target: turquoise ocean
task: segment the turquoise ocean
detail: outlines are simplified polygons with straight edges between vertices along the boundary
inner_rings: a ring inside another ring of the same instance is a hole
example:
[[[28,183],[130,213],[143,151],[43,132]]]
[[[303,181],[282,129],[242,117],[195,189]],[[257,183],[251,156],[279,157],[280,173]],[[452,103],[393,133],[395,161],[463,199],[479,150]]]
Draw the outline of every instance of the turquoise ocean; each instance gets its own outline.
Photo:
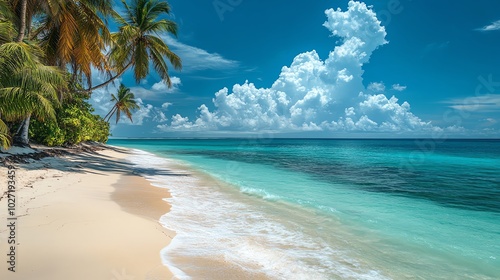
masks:
[[[164,261],[180,279],[200,278],[225,279],[251,278],[290,279],[500,279],[500,140],[435,140],[275,139],[263,137],[251,139],[198,139],[110,140],[108,144],[136,149],[129,159],[138,171],[156,186],[168,188],[173,197],[167,199],[173,209],[159,220],[166,227],[177,233],[171,244],[161,252]]]

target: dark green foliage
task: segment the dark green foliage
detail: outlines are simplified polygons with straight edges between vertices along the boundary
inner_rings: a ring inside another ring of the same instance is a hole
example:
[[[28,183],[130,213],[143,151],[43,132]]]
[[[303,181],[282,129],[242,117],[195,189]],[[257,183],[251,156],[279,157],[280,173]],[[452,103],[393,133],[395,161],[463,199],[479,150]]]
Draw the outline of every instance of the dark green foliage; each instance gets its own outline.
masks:
[[[109,123],[105,122],[100,116],[92,114],[94,110],[86,101],[85,96],[75,96],[70,100],[65,101],[60,108],[56,109],[56,117],[57,121],[54,120],[42,122],[34,120],[30,127],[30,138],[34,141],[49,146],[72,145],[85,141],[95,141],[104,143],[108,140],[109,132]]]

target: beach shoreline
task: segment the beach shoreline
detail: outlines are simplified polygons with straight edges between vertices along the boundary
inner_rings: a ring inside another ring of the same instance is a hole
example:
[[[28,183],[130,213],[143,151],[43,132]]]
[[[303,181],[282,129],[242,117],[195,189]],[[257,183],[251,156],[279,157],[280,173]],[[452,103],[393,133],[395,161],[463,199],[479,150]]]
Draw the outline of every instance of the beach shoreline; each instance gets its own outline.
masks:
[[[217,154],[213,150],[213,142],[164,140],[159,141],[142,140],[138,141],[114,141],[99,153],[81,151],[60,157],[47,157],[41,160],[29,159],[31,164],[15,164],[19,199],[17,237],[17,273],[8,273],[5,261],[0,267],[0,279],[208,279],[402,279],[414,274],[427,278],[454,278],[458,275],[469,275],[464,279],[497,279],[497,245],[487,240],[496,240],[497,214],[442,206],[435,203],[376,192],[367,192],[354,188],[362,186],[333,183],[308,176],[308,172],[295,172],[300,168],[308,167],[303,156],[314,159],[316,144],[305,143],[283,160],[283,153],[273,147],[244,147],[235,152],[233,139],[217,143]],[[358,144],[343,140],[340,146],[355,147],[357,156],[353,161],[371,154],[372,149],[360,148]],[[0,223],[0,254],[7,255],[7,226]],[[272,166],[267,162],[262,163],[263,156],[275,163],[297,163],[290,169]],[[480,222],[471,232],[481,232],[485,238],[470,235],[469,221],[471,217]],[[0,219],[7,221],[7,207],[5,198],[0,201]],[[385,148],[408,147],[406,140],[401,143],[387,142]],[[287,151],[296,140],[281,140],[282,151]],[[380,169],[371,179],[393,178]],[[325,159],[321,156],[308,166],[316,168]],[[328,162],[338,167],[343,167],[335,157]],[[483,258],[460,254],[463,249]],[[450,249],[448,239],[462,247]],[[424,239],[407,239],[406,234],[410,233]],[[0,167],[0,174],[7,174],[8,168]],[[238,160],[228,156],[229,152],[240,156]],[[498,165],[482,165],[496,171]],[[354,179],[365,170],[355,170]],[[484,158],[485,162],[496,162],[495,158]],[[476,242],[468,244],[464,236]],[[392,163],[384,158],[384,164]]]
[[[161,261],[160,251],[168,245],[175,233],[164,228],[159,222],[160,217],[169,211],[170,206],[164,199],[170,197],[167,189],[155,187],[134,171],[133,165],[125,159],[133,152],[127,149],[108,146],[105,150],[97,152],[70,153],[62,157],[48,157],[25,164],[12,164],[15,171],[15,192],[10,193],[16,196],[16,215],[14,235],[15,244],[8,244],[12,231],[5,225],[0,228],[0,252],[6,261],[12,245],[15,249],[15,261],[12,265],[3,260],[0,266],[0,279],[118,279],[125,277],[137,279],[172,279],[173,275]],[[5,194],[0,201],[0,220],[7,221],[8,215],[8,200]],[[0,191],[3,195],[7,190],[8,162],[0,170],[3,180]]]
[[[491,242],[497,235],[493,230],[498,229],[497,216],[494,212],[468,210],[465,203],[461,208],[447,206],[440,193],[423,201],[420,195],[429,193],[428,180],[433,180],[451,190],[461,191],[450,179],[426,173],[428,164],[415,166],[421,177],[417,182],[414,176],[398,169],[399,158],[412,155],[413,140],[368,140],[363,142],[350,140],[321,140],[279,139],[269,143],[244,142],[240,140],[184,139],[110,140],[111,145],[136,149],[129,159],[145,177],[156,186],[167,188],[173,196],[168,201],[173,207],[161,220],[162,225],[177,232],[174,240],[163,252],[164,260],[179,279],[186,275],[196,279],[366,279],[401,279],[416,275],[426,278],[454,278],[465,275],[467,279],[497,279],[497,245]],[[445,154],[458,142],[444,143],[436,147],[436,155],[429,155],[428,162],[449,162],[438,169],[444,173],[468,182],[467,173],[494,183],[493,171],[498,170],[497,143],[483,143],[485,156],[478,161],[472,147],[478,146],[478,142],[462,141],[460,155],[465,160],[457,162],[457,156]],[[418,192],[415,197],[394,195],[394,191],[405,192],[409,186]],[[477,172],[470,171],[470,166],[482,166]],[[474,227],[470,228],[470,218],[478,222]],[[484,183],[469,182],[474,186],[481,187]],[[364,185],[365,180],[372,181],[374,185]],[[402,154],[392,154],[393,150],[400,150]],[[378,164],[371,168],[375,158]]]

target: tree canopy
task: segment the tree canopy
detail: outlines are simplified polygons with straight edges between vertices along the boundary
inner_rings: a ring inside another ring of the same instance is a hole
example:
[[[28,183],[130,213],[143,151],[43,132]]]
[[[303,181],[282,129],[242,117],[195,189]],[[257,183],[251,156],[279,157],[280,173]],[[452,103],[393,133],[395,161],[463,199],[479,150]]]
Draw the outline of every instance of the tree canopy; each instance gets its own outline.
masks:
[[[23,144],[29,144],[29,135],[37,141],[51,145],[74,144],[81,141],[92,140],[105,142],[109,134],[109,125],[100,117],[92,114],[93,110],[87,101],[95,89],[106,86],[130,69],[138,82],[150,73],[150,65],[166,84],[171,86],[168,64],[172,65],[175,69],[181,69],[181,59],[171,51],[161,38],[169,34],[177,35],[177,25],[168,19],[171,9],[166,1],[154,0],[122,0],[123,14],[113,10],[112,0],[0,0],[0,145],[7,148],[16,138]],[[107,117],[108,121],[115,114],[118,121],[122,112],[132,121],[132,112],[138,105],[129,89],[122,85],[116,95],[111,95],[114,105]],[[92,71],[97,71],[108,79],[97,86],[92,85]],[[115,32],[110,32],[108,20],[115,21],[119,29]],[[34,127],[30,130],[30,120]]]

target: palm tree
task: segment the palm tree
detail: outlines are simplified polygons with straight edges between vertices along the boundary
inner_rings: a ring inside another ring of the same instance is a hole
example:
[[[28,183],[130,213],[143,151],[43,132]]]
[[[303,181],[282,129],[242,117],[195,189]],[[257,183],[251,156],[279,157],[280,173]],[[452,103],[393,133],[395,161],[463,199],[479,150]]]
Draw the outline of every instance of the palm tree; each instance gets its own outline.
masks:
[[[20,127],[20,141],[22,145],[27,145],[29,141],[28,136],[28,131],[30,119],[32,115],[39,120],[43,120],[47,118],[55,119],[55,113],[54,106],[59,106],[58,95],[58,91],[64,90],[67,84],[65,76],[59,69],[44,65],[40,62],[40,58],[44,54],[37,46],[33,46],[23,42],[12,42],[0,45],[0,114],[4,120],[11,121],[24,120]]]
[[[0,5],[2,13],[7,6],[14,16],[10,16],[10,24],[14,23],[18,26],[16,42],[22,42],[26,35],[30,34],[33,18],[37,16],[39,26],[34,32],[30,39],[36,39],[43,51],[44,63],[58,67],[64,72],[70,65],[73,71],[73,82],[78,77],[86,76],[90,85],[91,71],[92,67],[102,71],[108,70],[107,60],[103,51],[110,38],[110,34],[105,23],[100,16],[106,16],[112,9],[111,0],[12,0],[9,5]],[[34,110],[28,110],[16,134],[21,132],[20,139],[21,144],[28,144],[28,134],[31,112],[37,113],[36,118],[43,116]],[[40,59],[34,64],[27,68],[23,65],[17,65],[23,69],[37,69],[61,77],[62,74],[55,69],[43,67]],[[58,99],[62,100],[63,96],[62,83],[51,85],[57,89]],[[8,36],[3,34],[10,32],[0,32],[0,41],[8,42]],[[51,91],[43,93],[41,97],[51,96]],[[28,90],[23,94],[32,94],[37,92]],[[23,78],[13,83],[24,83]],[[50,110],[46,103],[44,108]],[[20,96],[21,91],[17,91],[17,95]],[[36,55],[41,59],[43,55]],[[43,83],[43,79],[36,82]]]
[[[29,34],[29,39],[38,39],[40,46],[44,49],[46,61],[49,65],[58,66],[64,69],[71,66],[74,77],[86,77],[90,83],[92,67],[104,72],[108,70],[107,61],[104,53],[105,47],[109,45],[110,33],[103,18],[107,17],[112,11],[112,0],[12,0],[12,9],[17,13],[18,39],[22,38],[25,34]],[[38,26],[32,30],[33,21],[34,17]]]
[[[165,57],[178,71],[182,68],[181,63],[181,59],[174,53],[169,48],[157,34],[163,33],[177,35],[177,27],[175,23],[169,20],[158,18],[170,15],[170,7],[167,2],[156,0],[133,0],[133,5],[128,5],[126,0],[121,0],[125,8],[125,13],[124,18],[114,11],[113,17],[119,25],[119,32],[112,34],[112,41],[114,44],[110,53],[110,62],[116,73],[114,76],[109,77],[109,80],[99,85],[89,88],[88,91],[92,91],[96,89],[107,85],[123,74],[131,66],[134,70],[134,78],[138,82],[149,74],[149,65],[151,62],[155,70],[170,88],[171,82]]]
[[[116,124],[119,121],[121,112],[125,113],[128,118],[133,122],[132,117],[131,110],[140,108],[136,101],[134,95],[130,90],[130,89],[121,84],[119,88],[116,97],[113,93],[111,101],[115,102],[114,106],[110,111],[104,118],[108,123],[110,119],[116,113]]]
[[[104,52],[106,47],[110,42],[110,33],[105,22],[100,16],[107,16],[112,10],[111,0],[38,0],[40,6],[44,12],[44,16],[39,27],[34,32],[33,36],[40,40],[40,44],[45,51],[48,63],[63,68],[71,66],[74,77],[86,77],[89,84],[91,83],[91,76],[93,67],[100,71],[104,71],[108,70],[107,60]]]
[[[72,85],[78,88],[82,78],[86,77],[89,91],[107,85],[129,69],[133,69],[136,81],[148,76],[150,64],[166,83],[171,86],[167,61],[176,69],[181,69],[181,59],[161,40],[160,33],[177,35],[177,27],[174,22],[162,18],[170,14],[170,6],[163,0],[121,0],[126,10],[123,17],[112,10],[111,0],[0,0],[0,146],[9,136],[4,133],[5,121],[10,122],[24,120],[18,130],[21,134],[21,142],[27,145],[29,124],[32,116],[37,119],[54,118],[54,106],[58,106],[68,85],[68,80],[64,73],[70,72]],[[132,122],[130,110],[138,108],[131,92],[112,97],[116,103],[109,115],[108,121],[115,112],[119,121],[120,113],[125,113]],[[93,88],[90,80],[92,68],[109,74],[109,81]],[[106,17],[111,14],[119,26],[119,32],[111,35],[106,25]],[[30,42],[36,42],[36,47]],[[104,51],[109,48],[109,53]]]

